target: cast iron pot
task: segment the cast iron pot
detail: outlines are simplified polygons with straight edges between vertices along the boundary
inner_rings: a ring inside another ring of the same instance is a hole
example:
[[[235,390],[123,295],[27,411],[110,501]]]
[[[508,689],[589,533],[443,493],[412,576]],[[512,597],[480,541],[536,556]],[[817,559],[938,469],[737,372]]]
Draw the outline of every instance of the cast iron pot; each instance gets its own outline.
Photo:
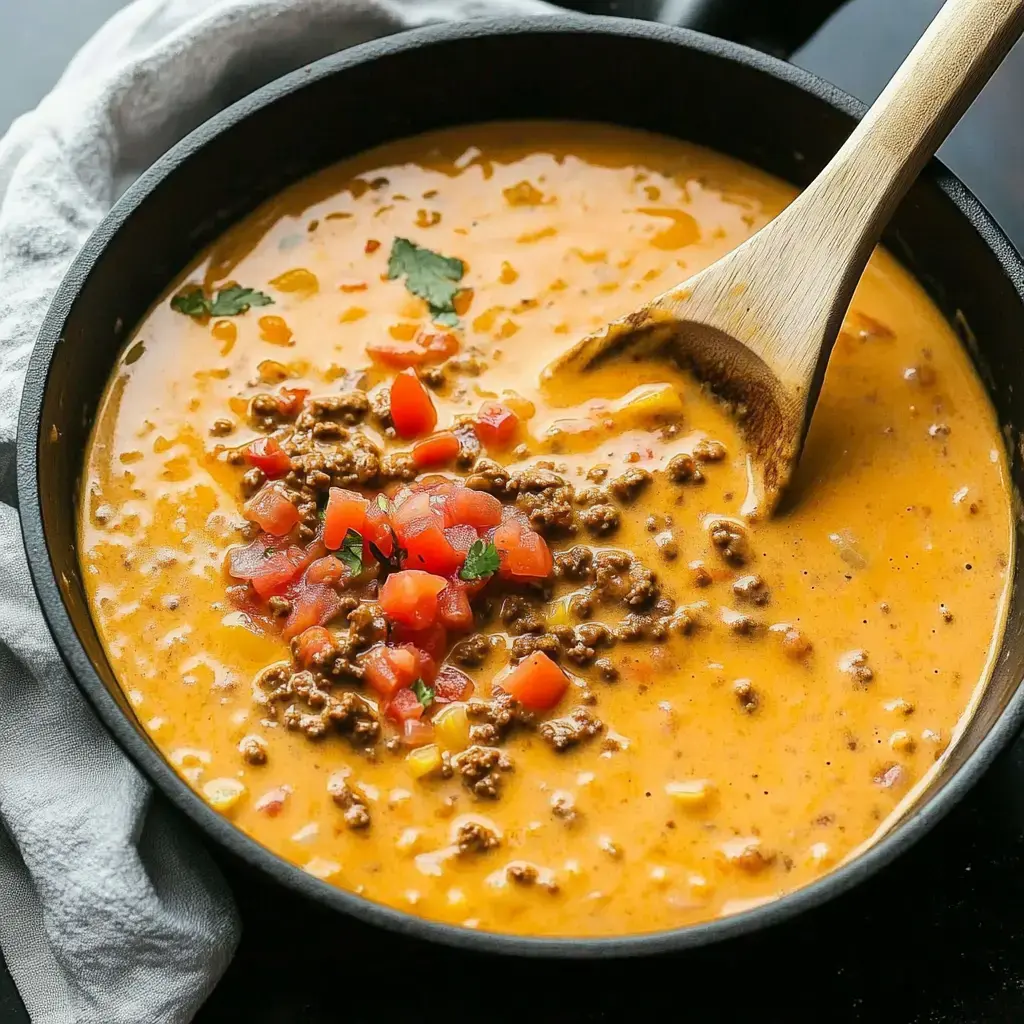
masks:
[[[636,21],[563,16],[446,25],[395,36],[331,56],[265,87],[211,120],[180,143],[127,191],[76,259],[45,318],[31,361],[20,415],[18,480],[23,532],[35,586],[55,641],[76,680],[114,736],[158,788],[209,836],[280,883],[326,906],[419,938],[501,953],[587,957],[644,954],[691,947],[760,929],[820,904],[876,872],[933,826],[962,796],[1018,731],[1024,711],[1024,604],[1016,562],[1008,626],[991,683],[976,713],[941,771],[913,810],[873,848],[814,884],[767,905],[721,920],[648,935],[587,939],[543,939],[487,934],[426,921],[334,888],[278,858],[209,808],[177,774],[149,739],[115,680],[90,616],[79,571],[74,514],[90,425],[117,354],[150,305],[193,255],[255,206],[301,177],[341,158],[392,139],[444,126],[506,118],[553,118],[609,122],[692,140],[748,162],[803,187],[846,138],[863,107],[822,80],[743,46],[679,29]],[[942,166],[933,162],[902,204],[885,242],[922,282],[958,331],[1005,426],[1014,482],[1019,488],[1024,470],[1014,427],[1023,412],[1024,267],[1019,256],[974,197]]]

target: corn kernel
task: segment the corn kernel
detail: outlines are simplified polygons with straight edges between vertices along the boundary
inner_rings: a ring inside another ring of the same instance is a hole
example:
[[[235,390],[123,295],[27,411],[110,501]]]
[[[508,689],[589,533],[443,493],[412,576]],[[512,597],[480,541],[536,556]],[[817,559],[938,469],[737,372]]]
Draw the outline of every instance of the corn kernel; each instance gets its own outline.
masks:
[[[562,626],[575,624],[571,611],[571,599],[572,595],[568,595],[550,603],[548,607],[547,620],[550,626]]]
[[[292,332],[286,321],[282,317],[275,315],[267,315],[259,318],[258,322],[261,338],[270,343],[278,345],[287,345],[291,343]]]
[[[280,291],[287,292],[295,292],[311,294],[319,291],[319,282],[317,276],[306,268],[295,268],[284,272],[271,280],[270,284]]]
[[[233,808],[245,793],[246,789],[242,783],[234,779],[226,778],[219,778],[208,781],[203,787],[203,793],[210,805],[216,810],[223,813]]]
[[[683,414],[682,402],[677,391],[673,386],[667,384],[653,386],[645,385],[632,391],[612,406],[612,415],[617,426],[622,429],[648,422],[653,419],[676,419]]]
[[[665,791],[675,803],[684,808],[696,810],[705,807],[710,800],[714,792],[714,786],[707,780],[672,781],[665,785]]]
[[[405,758],[410,773],[416,778],[421,778],[440,770],[442,763],[441,749],[435,744],[430,744],[412,750]]]
[[[460,751],[469,746],[469,724],[467,711],[465,705],[460,703],[453,703],[441,709],[435,716],[433,720],[436,740],[447,751]]]

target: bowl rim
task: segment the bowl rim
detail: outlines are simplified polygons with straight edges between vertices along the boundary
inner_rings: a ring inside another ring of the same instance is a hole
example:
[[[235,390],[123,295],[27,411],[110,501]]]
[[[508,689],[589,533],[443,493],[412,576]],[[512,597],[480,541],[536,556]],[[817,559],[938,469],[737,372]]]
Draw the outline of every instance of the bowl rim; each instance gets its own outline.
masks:
[[[504,35],[600,35],[668,43],[739,63],[809,93],[840,112],[859,119],[866,106],[818,76],[748,47],[681,28],[615,17],[554,14],[443,23],[409,30],[344,49],[272,81],[219,112],[183,138],[129,186],[88,239],[62,279],[42,323],[28,365],[18,424],[17,473],[21,528],[33,585],[52,637],[69,672],[117,743],[154,786],[215,842],[291,891],[362,921],[410,937],[470,951],[534,957],[607,958],[654,954],[700,947],[770,927],[835,898],[881,869],[930,830],[966,793],[1019,730],[1024,719],[1024,689],[1020,685],[975,751],[941,789],[862,853],[811,884],[731,916],[655,932],[591,937],[542,937],[477,930],[424,918],[371,900],[317,878],[269,850],[207,805],[126,715],[98,676],[67,611],[51,560],[43,523],[37,473],[42,410],[51,362],[69,312],[107,246],[127,219],[178,166],[209,142],[260,110],[308,85],[367,62],[430,45]],[[933,159],[925,173],[985,241],[1024,305],[1024,266],[1013,245],[975,196],[944,166]]]

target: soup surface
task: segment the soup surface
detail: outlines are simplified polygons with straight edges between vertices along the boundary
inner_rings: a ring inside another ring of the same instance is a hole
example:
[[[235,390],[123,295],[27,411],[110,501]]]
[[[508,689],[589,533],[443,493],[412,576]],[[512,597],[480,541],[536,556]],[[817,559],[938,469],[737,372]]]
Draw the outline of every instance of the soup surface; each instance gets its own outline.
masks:
[[[585,332],[626,312],[730,250],[784,207],[794,191],[762,173],[689,144],[603,126],[500,123],[419,137],[365,154],[286,191],[203,253],[146,318],[122,357],[97,418],[80,505],[81,553],[92,610],[118,678],[150,735],[196,791],[264,845],[318,877],[405,911],[469,927],[537,935],[602,935],[669,928],[736,912],[813,881],[873,838],[948,748],[985,679],[1002,624],[1012,540],[1006,469],[995,416],[955,336],[916,283],[883,251],[872,259],[834,352],[789,510],[768,522],[744,524],[745,448],[735,425],[713,399],[666,362],[616,362],[558,386],[541,384],[541,369]]]

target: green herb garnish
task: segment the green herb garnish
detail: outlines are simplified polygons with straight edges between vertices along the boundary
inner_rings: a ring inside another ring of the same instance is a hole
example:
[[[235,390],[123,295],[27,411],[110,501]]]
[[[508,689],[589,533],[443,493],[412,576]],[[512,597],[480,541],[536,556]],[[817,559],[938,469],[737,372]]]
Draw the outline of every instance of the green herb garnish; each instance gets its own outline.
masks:
[[[418,700],[425,709],[430,707],[433,703],[435,698],[435,690],[426,685],[423,680],[418,678],[414,683],[411,688]]]
[[[219,290],[214,300],[209,298],[200,287],[174,296],[171,300],[171,307],[178,312],[197,318],[205,316],[222,317],[239,315],[245,312],[251,307],[272,304],[274,300],[269,296],[257,290],[235,285]]]
[[[275,547],[270,546],[265,548],[263,554],[264,558],[268,558],[272,556],[277,553]]]
[[[341,546],[337,553],[337,556],[353,577],[361,575],[363,571],[362,553],[363,549],[363,538],[359,532],[350,528],[346,533]]]
[[[376,497],[376,503],[381,510],[386,514],[391,514],[393,507],[391,502],[385,494],[379,493]]]
[[[478,539],[472,544],[467,553],[464,564],[459,574],[463,580],[475,580],[491,575],[498,570],[500,563],[498,552],[493,542],[486,542]]]
[[[459,284],[465,272],[465,264],[457,257],[448,257],[419,246],[407,239],[395,237],[388,260],[388,278],[393,279],[404,276],[407,291],[427,301],[432,319],[438,324],[453,326],[458,325],[458,316],[454,304],[454,297],[460,291]]]

